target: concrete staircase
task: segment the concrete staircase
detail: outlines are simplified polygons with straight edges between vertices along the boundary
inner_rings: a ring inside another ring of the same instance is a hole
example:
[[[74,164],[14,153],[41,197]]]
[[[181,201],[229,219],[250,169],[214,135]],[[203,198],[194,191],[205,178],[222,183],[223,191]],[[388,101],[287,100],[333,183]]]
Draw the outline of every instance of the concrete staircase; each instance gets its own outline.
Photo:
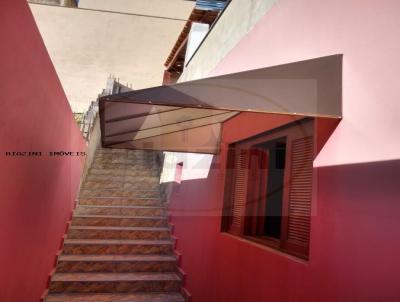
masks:
[[[123,302],[185,302],[182,287],[182,275],[177,265],[178,257],[174,252],[174,245],[165,207],[160,200],[159,185],[159,174],[155,153],[143,151],[98,149],[91,169],[80,193],[79,203],[74,213],[55,271],[51,277],[46,302],[108,301]]]

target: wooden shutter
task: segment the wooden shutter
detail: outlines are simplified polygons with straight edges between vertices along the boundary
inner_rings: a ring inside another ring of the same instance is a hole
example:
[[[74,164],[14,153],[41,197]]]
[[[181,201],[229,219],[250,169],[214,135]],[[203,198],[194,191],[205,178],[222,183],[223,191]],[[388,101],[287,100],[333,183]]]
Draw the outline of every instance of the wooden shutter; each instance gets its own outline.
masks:
[[[291,140],[290,153],[290,171],[289,198],[287,208],[287,219],[285,248],[299,254],[307,257],[309,248],[310,232],[311,203],[312,197],[312,165],[314,156],[313,139],[312,135]]]
[[[264,149],[254,148],[249,150],[249,168],[247,184],[247,193],[246,218],[244,232],[245,235],[254,236],[262,236],[264,232],[266,203],[268,167],[269,151]]]
[[[249,162],[249,158],[247,150],[237,150],[235,157],[234,168],[234,176],[232,184],[231,193],[232,193],[231,200],[231,219],[229,229],[230,232],[237,234],[242,234],[243,232],[244,223],[246,207],[247,195],[247,178]]]
[[[257,242],[262,242],[273,247],[303,258],[308,258],[310,234],[311,210],[313,179],[313,160],[315,155],[314,140],[314,119],[303,119],[285,127],[269,133],[263,136],[258,136],[232,145],[232,150],[228,166],[232,170],[229,175],[225,192],[224,213],[230,219],[223,219],[222,229],[231,233],[248,237],[257,238]],[[265,143],[277,139],[286,141],[286,150],[283,195],[280,240],[271,240],[265,236],[265,219],[269,218],[265,214],[265,209],[268,202],[267,193],[269,153],[264,149]]]

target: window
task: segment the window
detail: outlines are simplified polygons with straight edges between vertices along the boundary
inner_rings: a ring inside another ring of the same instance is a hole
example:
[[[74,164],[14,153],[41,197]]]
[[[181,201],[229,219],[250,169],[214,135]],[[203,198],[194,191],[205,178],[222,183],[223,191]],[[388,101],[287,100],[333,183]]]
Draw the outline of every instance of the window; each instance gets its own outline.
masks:
[[[305,119],[261,135],[230,145],[228,156],[228,161],[222,230],[272,247],[303,258],[308,258],[311,208],[312,190],[312,164],[314,157],[314,121],[310,119]]]

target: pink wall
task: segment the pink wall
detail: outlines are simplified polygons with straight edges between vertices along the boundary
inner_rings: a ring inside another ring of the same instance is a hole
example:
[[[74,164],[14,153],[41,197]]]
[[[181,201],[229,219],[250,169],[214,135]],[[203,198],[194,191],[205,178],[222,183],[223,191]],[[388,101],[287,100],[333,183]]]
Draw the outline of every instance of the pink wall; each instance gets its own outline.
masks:
[[[398,79],[400,44],[399,36],[400,20],[400,2],[395,0],[381,2],[366,0],[360,1],[280,0],[247,36],[224,59],[212,74],[216,75],[269,66],[340,53],[344,54],[343,71],[343,119],[314,163],[317,180],[314,187],[313,214],[311,224],[310,259],[306,262],[220,232],[224,185],[225,150],[213,159],[213,167],[207,179],[185,181],[175,186],[171,199],[171,212],[180,251],[183,255],[182,266],[187,274],[186,286],[193,296],[193,302],[213,301],[247,302],[262,301],[347,302],[400,301],[400,289],[398,285],[400,234],[400,140],[398,123],[400,110]],[[281,117],[273,118],[242,114],[225,124],[223,135],[224,144],[250,136],[273,127]]]
[[[0,301],[14,302],[37,302],[46,286],[47,276],[52,268],[54,259],[77,193],[84,158],[73,157],[51,158],[46,155],[39,158],[25,157],[5,157],[5,151],[41,151],[45,153],[52,151],[85,151],[85,144],[73,118],[69,105],[28,6],[26,0],[3,0],[0,12],[0,36],[1,40],[0,55],[0,116],[0,269]]]
[[[207,179],[184,181],[179,185],[175,183],[170,206],[175,235],[178,239],[177,250],[182,253],[182,268],[187,274],[186,287],[193,296],[193,302],[215,302],[219,301],[242,302],[267,301],[280,302],[294,301],[299,302],[355,302],[376,301],[395,302],[400,300],[400,291],[398,284],[400,241],[395,239],[399,237],[400,221],[399,184],[400,176],[400,161],[392,161],[316,168],[317,180],[314,189],[316,197],[312,204],[314,208],[311,225],[310,261],[303,261],[260,245],[255,244],[221,232],[221,213],[224,185],[224,169],[226,162],[226,151],[219,156],[214,157],[212,168]],[[223,137],[224,144],[250,136],[280,125],[284,121],[282,116],[264,117],[249,113],[245,113],[228,121],[224,128]]]
[[[292,62],[335,54],[343,54],[343,112],[344,118],[333,136],[315,162],[315,166],[320,166],[400,159],[400,136],[398,132],[398,118],[400,111],[400,91],[398,87],[398,79],[400,44],[399,34],[400,22],[399,12],[400,4],[398,0],[377,1],[369,0],[339,0],[331,1],[309,0],[279,0],[255,27],[224,59],[213,72],[212,75],[217,75]]]

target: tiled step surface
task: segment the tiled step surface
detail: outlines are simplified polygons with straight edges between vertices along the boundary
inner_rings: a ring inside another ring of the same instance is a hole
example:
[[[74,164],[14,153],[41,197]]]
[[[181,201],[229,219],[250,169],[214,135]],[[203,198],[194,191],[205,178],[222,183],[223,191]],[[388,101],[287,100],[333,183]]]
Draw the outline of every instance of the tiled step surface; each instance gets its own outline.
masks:
[[[125,181],[120,183],[116,182],[110,182],[106,180],[101,180],[103,181],[96,180],[98,181],[86,181],[83,187],[83,189],[88,190],[98,190],[107,189],[122,190],[135,191],[140,190],[138,191],[145,190],[158,190],[159,185],[158,181],[136,181],[133,183]]]
[[[92,198],[83,198],[79,199],[79,204],[82,205],[95,205],[99,206],[103,205],[114,206],[161,206],[161,202],[159,199],[153,198],[135,198],[113,197],[100,197],[94,198],[96,197]]]
[[[135,171],[139,171],[154,172],[159,171],[159,167],[150,166],[149,164],[145,164],[123,163],[116,163],[105,162],[101,163],[95,163],[94,162],[90,169],[95,169],[103,171],[101,172],[106,172],[112,170],[116,170],[126,173],[124,172]]]
[[[61,255],[58,260],[58,263],[56,269],[58,273],[77,273],[102,272],[113,273],[136,272],[174,272],[177,260],[175,256],[167,255]]]
[[[143,171],[141,171],[143,175],[139,178],[135,175],[131,175],[127,173],[123,173],[122,175],[113,176],[102,174],[103,173],[98,174],[94,174],[92,173],[88,175],[85,184],[90,184],[91,182],[95,183],[114,182],[116,183],[113,185],[120,185],[126,183],[135,183],[138,181],[145,181],[149,183],[159,183],[160,179],[158,173],[154,175],[150,175],[151,174],[145,175],[145,171],[144,169]]]
[[[81,226],[70,226],[68,233],[68,238],[73,239],[133,239],[131,240],[140,239],[170,239],[170,228],[160,227],[159,228],[153,227],[113,227]]]
[[[126,294],[52,294],[47,297],[46,302],[183,302],[185,301],[181,294],[177,293],[137,293],[133,294],[130,293]]]
[[[86,293],[90,292],[103,293],[122,293],[145,292],[176,292],[180,291],[181,281],[179,277],[176,273],[57,273],[53,275],[49,288],[49,293]]]
[[[147,206],[105,206],[79,205],[74,212],[75,215],[108,215],[131,216],[165,216],[166,212],[165,207]]]
[[[80,197],[84,198],[89,197],[140,197],[155,198],[159,198],[160,196],[160,191],[158,190],[129,190],[99,189],[82,189],[80,193]]]
[[[159,181],[159,170],[156,164],[155,153],[142,151],[99,149],[96,153],[93,165],[80,191],[78,205],[74,212],[71,225],[64,241],[62,253],[58,258],[56,269],[51,278],[46,302],[87,302],[91,301],[104,302],[185,302],[181,292],[182,281],[177,273],[177,257],[174,253],[174,241],[172,240],[165,207],[160,198]]]
[[[158,169],[153,169],[149,170],[145,169],[131,169],[127,170],[123,169],[117,169],[113,168],[111,169],[107,169],[92,167],[89,173],[92,175],[90,176],[94,176],[99,177],[97,176],[120,177],[128,176],[137,177],[141,177],[145,176],[146,177],[157,176],[160,174],[159,173]]]
[[[94,175],[89,175],[87,180],[85,181],[85,185],[90,187],[94,185],[95,186],[100,185],[98,186],[102,186],[113,185],[110,187],[122,187],[129,184],[130,185],[138,184],[145,185],[143,184],[150,185],[159,185],[160,180],[158,176],[144,176],[140,178],[133,176],[127,175],[126,174],[121,176],[117,176],[114,178],[103,178],[98,175],[92,176]]]
[[[168,223],[165,216],[128,216],[124,215],[120,216],[114,215],[115,216],[105,215],[101,215],[75,214],[72,220],[72,226],[116,226],[139,227],[167,227]]]
[[[92,166],[93,169],[110,170],[117,170],[126,171],[126,167],[128,163],[122,163],[98,162],[95,161]],[[158,168],[154,168],[148,165],[144,165],[140,164],[142,165],[137,165],[130,167],[129,166],[129,170],[135,171],[136,170],[146,170],[149,172],[154,172],[158,171]]]
[[[171,255],[173,252],[173,241],[169,240],[117,240],[107,239],[109,240],[101,239],[66,239],[64,242],[63,254],[75,254],[79,255],[83,254],[94,255],[96,254],[101,255],[108,254],[112,255],[125,254],[145,255],[150,254],[154,255],[155,254]]]

